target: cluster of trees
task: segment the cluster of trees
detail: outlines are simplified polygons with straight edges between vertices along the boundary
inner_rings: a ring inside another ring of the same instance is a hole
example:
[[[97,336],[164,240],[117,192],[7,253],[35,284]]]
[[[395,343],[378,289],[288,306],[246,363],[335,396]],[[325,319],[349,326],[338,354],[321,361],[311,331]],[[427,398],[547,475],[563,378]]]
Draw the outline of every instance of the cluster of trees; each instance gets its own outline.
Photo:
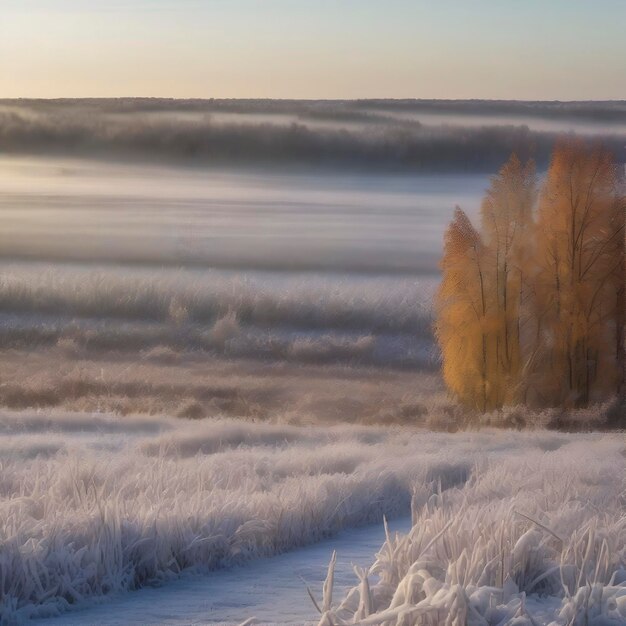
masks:
[[[442,351],[444,379],[451,390],[465,405],[483,411],[521,403],[536,406],[583,406],[625,391],[625,222],[624,171],[606,150],[572,139],[555,147],[545,181],[539,186],[533,162],[522,163],[514,154],[493,179],[482,203],[480,230],[476,229],[463,211],[458,207],[445,235],[442,265],[443,276],[437,299],[436,334]]]

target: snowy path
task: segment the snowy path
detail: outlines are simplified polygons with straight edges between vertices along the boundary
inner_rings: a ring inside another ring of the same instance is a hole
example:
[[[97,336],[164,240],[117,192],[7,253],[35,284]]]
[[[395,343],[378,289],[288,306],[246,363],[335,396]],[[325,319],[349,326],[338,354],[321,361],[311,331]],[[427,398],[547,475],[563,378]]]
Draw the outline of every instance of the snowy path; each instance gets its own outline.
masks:
[[[210,625],[234,626],[251,617],[257,617],[260,624],[299,625],[316,622],[316,611],[307,594],[303,578],[321,601],[321,588],[332,551],[337,550],[338,555],[335,576],[334,595],[338,601],[357,582],[351,564],[364,566],[372,563],[374,556],[384,541],[384,530],[381,523],[369,527],[343,531],[331,539],[275,557],[259,559],[241,567],[213,572],[206,575],[187,575],[160,588],[149,588],[119,596],[97,605],[49,619],[33,620],[31,626],[113,626]],[[389,523],[390,530],[407,532],[410,527],[410,519],[406,517]]]

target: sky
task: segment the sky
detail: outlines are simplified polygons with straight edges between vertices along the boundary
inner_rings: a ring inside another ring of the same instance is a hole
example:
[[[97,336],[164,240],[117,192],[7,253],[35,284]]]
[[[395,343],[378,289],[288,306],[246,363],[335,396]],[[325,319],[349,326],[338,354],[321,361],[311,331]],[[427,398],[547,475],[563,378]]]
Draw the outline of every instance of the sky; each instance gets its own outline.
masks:
[[[626,0],[104,0],[0,0],[0,97],[104,97],[125,96],[315,98],[458,98],[578,100],[626,99]]]

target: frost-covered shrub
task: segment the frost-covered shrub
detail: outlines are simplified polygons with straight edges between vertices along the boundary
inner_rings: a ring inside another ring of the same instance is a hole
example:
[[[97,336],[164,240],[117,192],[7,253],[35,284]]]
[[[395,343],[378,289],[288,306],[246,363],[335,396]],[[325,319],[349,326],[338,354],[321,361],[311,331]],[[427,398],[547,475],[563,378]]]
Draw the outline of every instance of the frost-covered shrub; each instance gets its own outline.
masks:
[[[359,337],[353,340],[328,336],[313,338],[297,339],[292,342],[288,349],[288,354],[298,361],[313,362],[332,362],[337,359],[359,359],[369,355],[374,348],[375,340],[372,335]]]
[[[359,582],[336,607],[327,608],[319,626],[355,624],[394,626],[433,626],[441,624],[476,625],[511,624],[533,626],[550,623],[554,626],[591,624],[604,625],[626,623],[626,519],[623,506],[626,483],[626,463],[619,459],[624,440],[616,436],[605,464],[592,461],[581,445],[563,447],[564,442],[546,441],[543,447],[551,452],[526,458],[493,459],[476,469],[470,481],[433,495],[414,499],[412,530],[407,535],[387,533],[387,538],[371,568],[357,573]]]
[[[183,403],[179,408],[176,414],[178,417],[190,419],[198,419],[202,418],[206,416],[206,411],[200,402],[194,400],[190,400]]]
[[[171,364],[177,363],[180,359],[180,354],[175,350],[168,346],[158,345],[145,352],[143,356],[146,360],[156,362],[158,363]]]
[[[216,320],[211,328],[206,334],[207,343],[210,347],[215,349],[224,350],[228,342],[240,334],[240,328],[236,313],[231,311]]]
[[[66,357],[75,358],[81,355],[84,351],[81,345],[74,338],[70,337],[61,337],[56,341],[56,346]]]

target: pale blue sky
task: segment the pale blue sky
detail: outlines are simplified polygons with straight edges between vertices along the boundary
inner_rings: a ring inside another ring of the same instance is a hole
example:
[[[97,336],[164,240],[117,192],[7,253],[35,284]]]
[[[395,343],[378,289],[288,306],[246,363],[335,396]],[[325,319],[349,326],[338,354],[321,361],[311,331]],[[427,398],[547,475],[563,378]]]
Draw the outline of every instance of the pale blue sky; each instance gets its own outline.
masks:
[[[216,0],[0,0],[0,97],[123,96],[334,98],[384,97],[564,99],[626,99],[626,0]]]

